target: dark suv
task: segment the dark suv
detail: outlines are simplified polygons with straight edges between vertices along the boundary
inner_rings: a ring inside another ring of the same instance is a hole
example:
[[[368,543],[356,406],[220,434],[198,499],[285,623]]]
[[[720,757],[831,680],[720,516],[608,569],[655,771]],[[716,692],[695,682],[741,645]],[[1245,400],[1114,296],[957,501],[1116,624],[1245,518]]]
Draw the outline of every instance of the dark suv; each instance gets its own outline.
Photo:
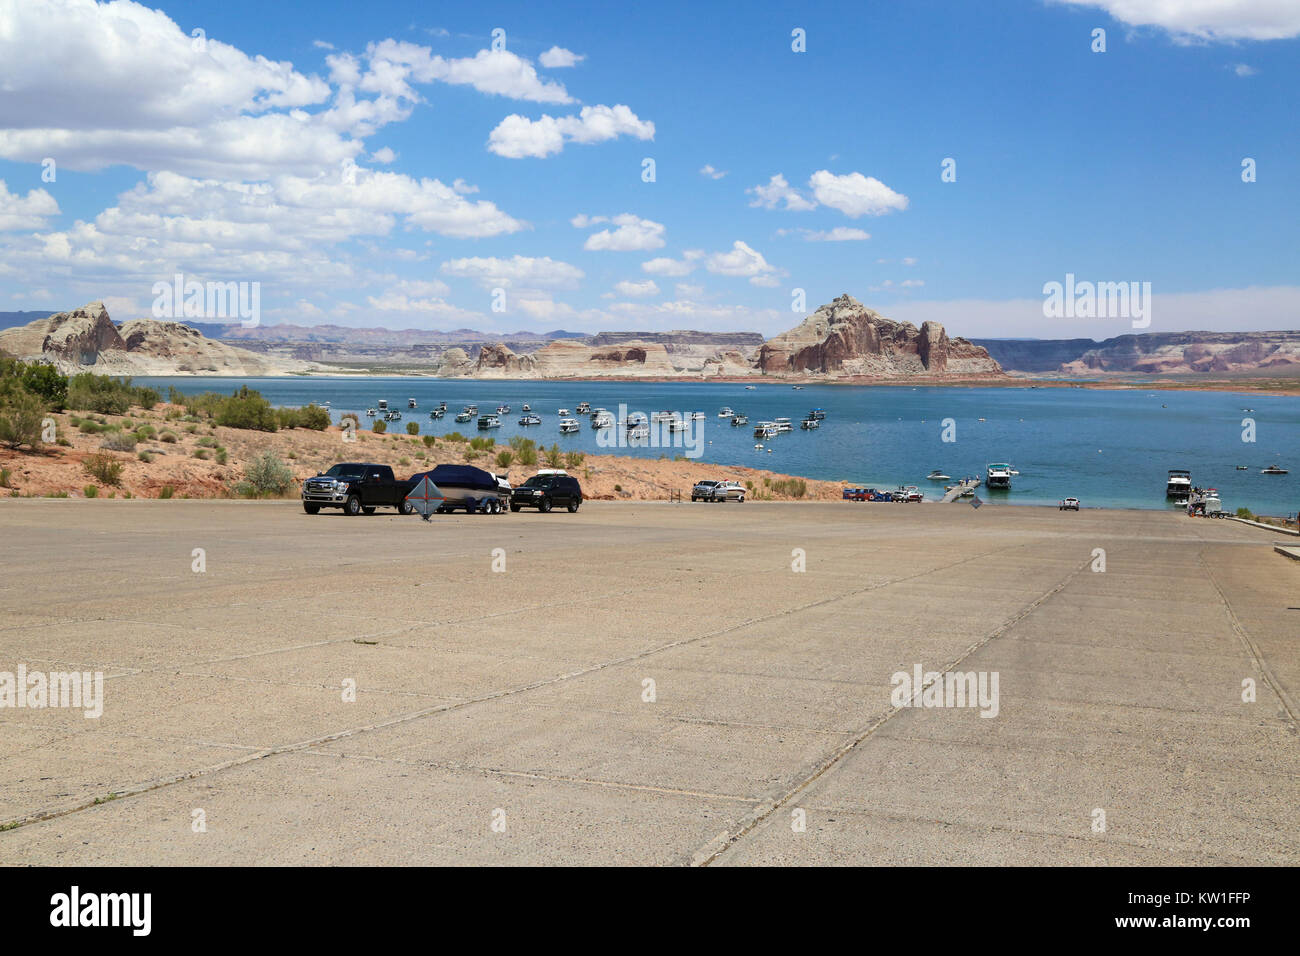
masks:
[[[550,512],[555,506],[565,506],[571,513],[577,511],[583,499],[582,491],[578,482],[575,478],[566,474],[538,474],[528,479],[520,486],[512,489],[510,507],[513,512],[517,512],[524,506],[535,507],[542,513]]]

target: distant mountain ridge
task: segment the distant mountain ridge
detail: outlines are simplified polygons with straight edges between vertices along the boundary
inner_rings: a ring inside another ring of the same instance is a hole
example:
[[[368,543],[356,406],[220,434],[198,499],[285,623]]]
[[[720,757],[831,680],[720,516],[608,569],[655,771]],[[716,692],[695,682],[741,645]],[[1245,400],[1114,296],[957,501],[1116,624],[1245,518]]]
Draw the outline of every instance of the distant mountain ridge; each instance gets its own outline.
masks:
[[[1027,373],[1057,373],[1074,376],[1102,373],[1179,374],[1205,373],[1236,374],[1261,372],[1300,373],[1300,331],[1226,332],[1189,331],[1127,334],[1098,341],[1090,339],[1038,340],[975,339],[973,343],[983,346],[1006,370]]]

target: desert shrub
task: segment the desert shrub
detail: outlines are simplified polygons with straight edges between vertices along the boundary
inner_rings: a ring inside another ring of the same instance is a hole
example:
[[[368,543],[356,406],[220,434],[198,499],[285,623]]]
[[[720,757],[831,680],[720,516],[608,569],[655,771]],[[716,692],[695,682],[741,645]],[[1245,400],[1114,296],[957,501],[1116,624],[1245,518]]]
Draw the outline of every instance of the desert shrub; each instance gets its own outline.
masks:
[[[501,450],[497,455],[495,460],[498,467],[505,469],[509,468],[514,458],[514,452],[510,450]]]
[[[98,495],[98,487],[94,485],[88,485],[83,488],[83,493],[85,498],[96,498]]]
[[[443,436],[444,440],[464,443],[470,440],[456,430]]]
[[[158,496],[159,499],[171,499],[176,491],[172,485],[164,485],[160,490]]]
[[[413,421],[406,423],[405,429],[408,434],[414,436],[419,434],[419,424]]]
[[[100,447],[106,450],[127,452],[136,450],[137,438],[133,433],[112,432],[107,434]]]
[[[403,456],[405,457],[400,458],[398,462],[399,466],[410,466],[410,458]]]
[[[292,460],[297,458],[296,452],[291,451],[287,453],[287,458]]]
[[[143,450],[139,451],[137,456],[139,461],[146,463],[152,463],[154,457],[150,452]]]
[[[615,484],[614,489],[615,492],[620,493],[623,491],[621,484]]]
[[[146,441],[152,439],[157,433],[155,428],[148,424],[142,424],[134,431],[138,441]]]
[[[575,451],[570,451],[565,454],[565,465],[566,469],[576,469],[582,466],[585,459],[584,453]]]
[[[0,488],[11,488],[10,479],[11,481],[11,473],[9,469],[5,468],[0,468]]]
[[[159,435],[159,440],[164,443],[178,443],[178,436],[171,431],[164,431]]]
[[[424,435],[421,440],[426,447],[433,447],[437,441],[436,437],[432,435]]]
[[[187,434],[197,434],[198,430],[198,425],[187,425],[185,429]]]
[[[203,436],[197,440],[197,444],[200,446],[212,448],[217,446],[217,442],[215,438],[211,436]]]
[[[77,421],[77,426],[80,431],[85,434],[96,434],[104,428],[90,419],[81,419]]]
[[[61,411],[66,407],[68,394],[68,378],[57,371],[51,364],[41,361],[30,363],[24,363],[11,360],[13,365],[0,366],[0,376],[7,377],[12,376],[24,390],[40,399],[49,410]]]
[[[480,457],[480,452],[471,448],[466,448],[463,454],[464,460],[468,462],[473,461]]]
[[[564,454],[558,444],[554,444],[549,448],[544,450],[543,455],[548,467],[558,468],[562,465]]]
[[[278,429],[277,415],[267,400],[254,390],[242,385],[239,390],[222,401],[215,416],[216,423],[221,426],[260,431],[273,432]]]
[[[102,484],[115,486],[119,484],[123,465],[110,455],[102,453],[95,453],[90,455],[85,459],[84,466],[86,472],[96,479]]]
[[[69,377],[67,388],[67,407],[105,414],[124,415],[133,404],[148,409],[153,407],[161,400],[158,392],[152,388],[132,386],[130,377],[117,378],[86,372]]]
[[[795,498],[805,497],[807,492],[807,485],[805,480],[796,478],[783,478],[772,482],[770,486],[773,493]]]
[[[223,465],[227,464],[228,458],[228,452],[223,446],[216,449],[214,457],[217,463]]]
[[[202,448],[197,448],[193,453],[193,458],[201,460],[208,460],[209,456],[209,451]]]
[[[324,430],[330,423],[330,417],[329,412],[314,403],[300,408],[275,408],[275,415],[280,428],[303,428],[315,430]]]
[[[1239,507],[1236,511],[1236,516],[1242,518],[1249,520],[1255,520],[1255,515],[1250,510],[1249,508],[1243,507]]]
[[[385,434],[387,430],[387,423],[381,419],[376,419],[372,425],[372,431],[377,434]]]
[[[495,446],[495,442],[492,438],[484,436],[479,436],[470,440],[469,444],[471,448],[477,451],[489,450]]]
[[[529,444],[516,450],[516,459],[517,463],[523,466],[536,466],[538,462],[538,453],[534,443]]]
[[[41,398],[14,385],[0,393],[0,442],[14,449],[26,444],[33,449],[39,448],[42,440],[43,420],[46,415],[46,407]]]
[[[293,476],[288,466],[284,464],[274,452],[266,451],[254,458],[245,468],[245,479],[239,490],[247,496],[263,497],[284,495],[293,483]]]

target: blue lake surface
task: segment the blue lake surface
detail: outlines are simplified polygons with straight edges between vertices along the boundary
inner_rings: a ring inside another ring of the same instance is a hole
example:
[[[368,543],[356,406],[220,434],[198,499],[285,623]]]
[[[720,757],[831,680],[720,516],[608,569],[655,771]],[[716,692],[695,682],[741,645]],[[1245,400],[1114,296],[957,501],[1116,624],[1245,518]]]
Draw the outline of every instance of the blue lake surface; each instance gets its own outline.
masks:
[[[1009,492],[979,490],[990,503],[1044,504],[1075,495],[1087,506],[1165,508],[1164,484],[1169,468],[1189,468],[1194,485],[1218,488],[1227,510],[1245,506],[1260,514],[1291,514],[1300,506],[1300,398],[1217,392],[1035,388],[875,387],[760,384],[752,391],[740,383],[664,383],[534,381],[341,376],[337,377],[218,378],[209,377],[139,378],[134,382],[161,390],[232,392],[245,383],[262,393],[275,406],[330,402],[334,420],[347,411],[360,413],[363,430],[370,424],[364,413],[383,399],[405,416],[390,432],[417,421],[423,434],[477,434],[475,423],[454,423],[453,416],[464,404],[477,403],[482,414],[508,403],[513,409],[490,434],[501,443],[517,433],[568,450],[655,458],[683,454],[665,430],[659,433],[660,447],[602,447],[584,415],[578,434],[560,435],[557,411],[585,401],[619,415],[619,405],[648,414],[658,410],[703,411],[700,460],[885,488],[916,483],[931,497],[943,486],[924,477],[936,467],[954,478],[983,473],[988,462],[1010,462],[1020,473]],[[757,451],[752,424],[780,416],[795,420],[795,432],[765,440]],[[797,423],[815,406],[827,411],[819,430],[801,431]],[[723,405],[749,416],[751,427],[734,427],[717,415]],[[525,401],[543,418],[542,426],[518,426]],[[1261,475],[1259,470],[1276,462],[1293,471],[1285,476]],[[428,410],[445,400],[449,410],[444,420],[430,421]],[[1256,442],[1243,442],[1243,420],[1255,421]],[[944,419],[954,420],[956,442],[943,442]],[[418,410],[407,410],[407,399],[416,398]]]

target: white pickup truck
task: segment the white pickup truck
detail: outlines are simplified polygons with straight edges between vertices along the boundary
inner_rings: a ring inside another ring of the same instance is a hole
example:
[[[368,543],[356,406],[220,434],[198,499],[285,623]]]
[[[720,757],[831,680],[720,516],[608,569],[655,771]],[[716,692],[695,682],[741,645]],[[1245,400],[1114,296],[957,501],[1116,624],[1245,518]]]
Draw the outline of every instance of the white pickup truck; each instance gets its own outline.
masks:
[[[691,501],[723,502],[731,500],[743,503],[746,496],[746,488],[737,481],[723,480],[706,480],[698,483],[692,488]]]

